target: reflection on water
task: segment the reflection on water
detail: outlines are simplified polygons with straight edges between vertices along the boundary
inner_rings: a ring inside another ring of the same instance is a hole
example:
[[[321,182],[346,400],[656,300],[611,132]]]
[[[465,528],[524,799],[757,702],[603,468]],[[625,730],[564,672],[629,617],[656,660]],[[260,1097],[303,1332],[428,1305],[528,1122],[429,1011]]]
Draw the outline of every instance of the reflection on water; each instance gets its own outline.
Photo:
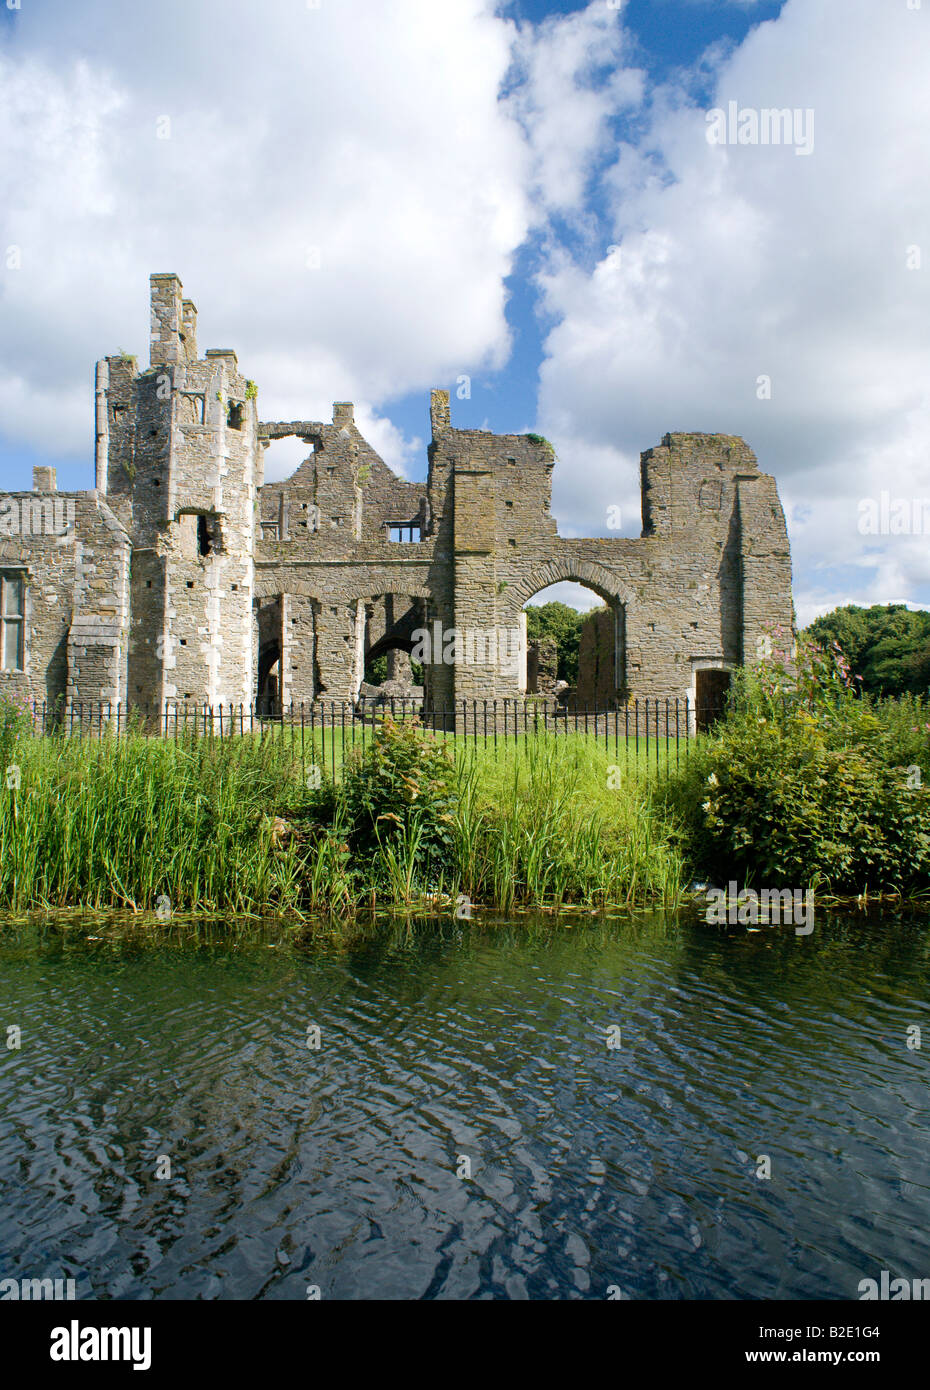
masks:
[[[22,1028],[22,1048],[0,1052],[0,1277],[74,1276],[79,1298],[305,1298],[311,1284],[326,1298],[605,1298],[611,1285],[630,1298],[856,1298],[858,1282],[885,1269],[904,1277],[930,1277],[930,1168],[928,1154],[930,932],[923,921],[820,920],[810,938],[653,917],[400,925],[307,946],[279,934],[199,941],[172,929],[119,939],[6,927],[0,948],[0,1026]],[[921,1025],[926,1050],[908,1050],[908,1027]],[[771,1180],[757,1178],[759,1156],[770,1156]]]

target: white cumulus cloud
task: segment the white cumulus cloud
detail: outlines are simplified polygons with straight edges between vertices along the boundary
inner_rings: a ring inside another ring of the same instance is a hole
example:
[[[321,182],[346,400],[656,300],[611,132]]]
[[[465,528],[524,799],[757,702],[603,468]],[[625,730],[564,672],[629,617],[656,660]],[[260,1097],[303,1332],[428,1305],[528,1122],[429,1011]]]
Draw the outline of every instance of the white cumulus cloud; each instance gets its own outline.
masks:
[[[312,9],[294,0],[163,0],[156,6],[127,5],[120,0],[48,0],[25,7],[0,38],[0,248],[19,247],[21,266],[0,270],[0,404],[6,441],[89,458],[91,432],[91,368],[94,358],[122,348],[147,358],[149,272],[177,271],[200,309],[200,346],[235,346],[244,370],[259,382],[264,418],[326,417],[333,398],[378,403],[466,371],[502,365],[509,351],[505,280],[528,226],[526,141],[497,99],[511,60],[512,25],[494,16],[490,0],[342,0]],[[383,424],[379,431],[400,461],[409,450]]]
[[[813,153],[799,158],[792,147],[709,145],[705,115],[682,87],[653,94],[651,125],[643,136],[620,148],[603,181],[611,209],[613,253],[604,250],[593,268],[560,249],[539,276],[545,309],[552,317],[541,381],[540,426],[554,441],[570,472],[575,511],[596,515],[617,485],[609,452],[597,468],[597,449],[616,451],[632,472],[637,454],[668,430],[691,429],[743,434],[755,448],[763,468],[775,474],[790,518],[800,608],[810,609],[819,571],[847,567],[850,590],[866,601],[900,593],[930,599],[926,548],[895,536],[868,543],[857,531],[857,501],[885,487],[905,496],[930,490],[930,187],[925,132],[930,122],[930,13],[852,0],[789,0],[778,20],[758,26],[734,52],[716,55],[714,105],[813,111]],[[915,246],[921,249],[923,269],[913,270]]]

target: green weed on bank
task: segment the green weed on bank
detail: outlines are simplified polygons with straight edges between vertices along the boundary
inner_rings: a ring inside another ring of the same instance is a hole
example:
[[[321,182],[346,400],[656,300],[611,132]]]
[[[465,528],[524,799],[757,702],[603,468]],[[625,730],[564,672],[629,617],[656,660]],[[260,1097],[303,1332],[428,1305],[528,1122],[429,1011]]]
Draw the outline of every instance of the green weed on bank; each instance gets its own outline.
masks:
[[[35,738],[19,730],[6,753],[15,761],[16,785],[0,786],[0,907],[13,911],[70,906],[148,912],[235,914],[349,912],[362,903],[405,904],[426,898],[451,904],[463,896],[477,907],[672,902],[683,884],[681,856],[646,787],[629,778],[609,788],[610,755],[589,741],[543,736],[525,743],[463,749],[412,726],[389,721],[348,762],[345,778],[335,783],[318,774],[319,750],[274,737],[213,740],[206,737]]]
[[[227,739],[223,744],[189,738],[176,741],[131,736],[119,739],[18,738],[12,753],[17,771],[0,782],[0,904],[11,909],[73,905],[153,911],[161,898],[171,910],[251,913],[271,905],[284,910],[297,905],[302,891],[295,847],[275,848],[275,816],[302,811],[308,799],[296,775],[294,753],[279,743]]]

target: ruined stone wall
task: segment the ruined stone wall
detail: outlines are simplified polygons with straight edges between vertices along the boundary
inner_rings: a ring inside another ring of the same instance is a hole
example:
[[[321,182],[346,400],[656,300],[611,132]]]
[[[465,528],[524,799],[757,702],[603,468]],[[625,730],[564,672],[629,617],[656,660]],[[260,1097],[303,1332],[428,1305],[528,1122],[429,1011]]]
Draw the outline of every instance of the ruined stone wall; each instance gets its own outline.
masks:
[[[725,667],[741,659],[744,642],[743,586],[749,563],[755,565],[752,581],[754,634],[763,620],[791,625],[790,564],[786,530],[772,480],[760,474],[753,453],[743,441],[720,435],[671,435],[643,456],[644,534],[640,539],[561,539],[549,510],[552,457],[546,444],[529,438],[455,430],[447,423],[446,393],[438,393],[431,458],[452,509],[453,595],[456,628],[478,623],[508,631],[517,626],[523,605],[544,586],[571,579],[592,588],[612,609],[617,653],[611,695],[631,693],[681,699],[692,689],[695,669],[712,662]],[[513,698],[521,693],[518,674],[489,665],[474,665],[454,672],[457,698]],[[606,697],[605,672],[600,673],[598,690]],[[745,524],[749,506],[753,507],[751,528]]]
[[[150,366],[141,373],[134,357],[111,356],[98,364],[95,389],[96,493],[82,494],[71,548],[0,535],[0,562],[30,566],[28,670],[3,674],[9,687],[109,699],[111,691],[136,703],[251,704],[273,660],[278,662],[278,695],[283,702],[356,698],[368,650],[407,642],[414,617],[439,638],[425,667],[427,699],[441,707],[455,700],[517,699],[528,689],[525,602],[549,585],[568,579],[589,586],[609,608],[592,626],[591,702],[640,696],[679,698],[692,694],[698,669],[728,667],[761,654],[768,626],[793,627],[787,530],[773,479],[762,473],[746,442],[728,435],[670,434],[641,457],[642,537],[562,539],[550,509],[553,451],[538,437],[453,428],[447,391],[432,392],[428,479],[414,483],[396,476],[359,432],[351,403],[336,403],[331,424],[305,420],[259,424],[256,390],[228,348],[198,354],[196,310],[174,275],[154,275],[151,284]],[[290,479],[263,485],[264,444],[287,435],[306,440],[308,455]],[[458,633],[466,653],[454,665],[443,659],[444,634]]]
[[[574,690],[568,701],[570,707],[594,706],[605,707],[616,701],[618,694],[615,683],[616,626],[614,613],[608,609],[598,609],[586,616],[582,624],[579,644],[578,677]]]
[[[66,707],[66,701],[109,701],[115,705],[126,701],[126,658],[129,612],[130,538],[111,509],[97,493],[57,493],[48,470],[42,470],[43,490],[5,495],[0,511],[0,570],[12,578],[21,578],[25,587],[23,670],[0,670],[0,689],[25,697],[52,716]]]
[[[527,655],[527,693],[554,696],[560,685],[558,674],[558,644],[554,638],[544,638],[530,642]]]
[[[407,594],[407,588],[395,588],[398,573],[413,572],[411,593],[421,593],[434,548],[426,537],[428,522],[426,486],[397,478],[357,430],[352,403],[336,403],[331,424],[307,421],[265,423],[259,428],[262,442],[294,435],[308,443],[308,456],[289,479],[262,487],[260,498],[260,527],[256,547],[256,591],[262,599],[280,593],[291,596],[293,612],[287,636],[287,686],[293,700],[353,699],[363,674],[368,611],[387,595]],[[391,529],[417,527],[419,541],[391,541]]]

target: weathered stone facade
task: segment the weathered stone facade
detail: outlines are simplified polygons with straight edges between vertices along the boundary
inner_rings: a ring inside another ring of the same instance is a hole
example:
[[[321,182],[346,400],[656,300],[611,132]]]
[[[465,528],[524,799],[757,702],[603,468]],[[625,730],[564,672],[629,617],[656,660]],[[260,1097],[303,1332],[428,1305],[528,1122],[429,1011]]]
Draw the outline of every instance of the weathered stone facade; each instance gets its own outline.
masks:
[[[599,660],[595,691],[601,701],[631,694],[695,698],[702,670],[726,670],[756,656],[768,626],[792,627],[790,554],[777,488],[742,439],[724,435],[672,434],[642,455],[643,532],[640,539],[562,539],[550,511],[553,450],[538,437],[453,428],[447,391],[432,392],[428,479],[420,484],[398,478],[361,436],[348,403],[335,405],[332,422],[260,422],[255,389],[228,348],[196,352],[196,311],[173,274],[152,279],[150,367],[140,372],[134,359],[116,355],[98,363],[96,381],[96,490],[62,496],[74,504],[71,524],[62,535],[22,525],[23,511],[52,497],[50,470],[36,470],[36,493],[18,495],[0,508],[0,570],[23,599],[21,656],[14,654],[17,632],[9,633],[0,685],[49,703],[104,700],[129,706],[249,704],[263,696],[283,703],[357,699],[367,658],[387,650],[410,652],[424,628],[433,640],[425,672],[426,698],[439,707],[460,700],[520,698],[528,683],[524,603],[549,584],[573,579],[595,590],[610,610],[597,624],[601,649],[605,623],[613,640],[613,661]],[[272,441],[290,435],[307,443],[308,456],[288,480],[264,485],[264,449]]]

